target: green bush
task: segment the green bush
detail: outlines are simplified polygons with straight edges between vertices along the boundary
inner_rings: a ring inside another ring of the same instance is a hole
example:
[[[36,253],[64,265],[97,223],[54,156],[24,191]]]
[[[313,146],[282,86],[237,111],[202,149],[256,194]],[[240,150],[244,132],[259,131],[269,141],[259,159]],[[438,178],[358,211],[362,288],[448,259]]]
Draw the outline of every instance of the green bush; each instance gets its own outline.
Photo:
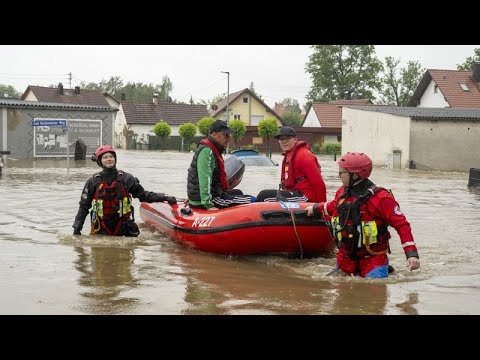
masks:
[[[332,155],[336,153],[339,154],[341,153],[341,144],[337,143],[324,143],[321,148],[321,151],[323,154]]]
[[[321,152],[321,145],[317,143],[316,143],[311,146],[311,151],[315,154],[320,154]]]

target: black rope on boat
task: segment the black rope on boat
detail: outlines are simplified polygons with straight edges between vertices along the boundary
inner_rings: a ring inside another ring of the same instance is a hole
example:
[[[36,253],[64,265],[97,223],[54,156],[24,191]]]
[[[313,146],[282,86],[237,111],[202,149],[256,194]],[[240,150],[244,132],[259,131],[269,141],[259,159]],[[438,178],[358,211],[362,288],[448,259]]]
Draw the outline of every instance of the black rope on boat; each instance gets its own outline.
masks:
[[[299,235],[296,228],[295,218],[293,209],[290,209],[290,212],[293,226],[295,235],[299,245],[300,251],[300,259],[303,259],[303,246]]]

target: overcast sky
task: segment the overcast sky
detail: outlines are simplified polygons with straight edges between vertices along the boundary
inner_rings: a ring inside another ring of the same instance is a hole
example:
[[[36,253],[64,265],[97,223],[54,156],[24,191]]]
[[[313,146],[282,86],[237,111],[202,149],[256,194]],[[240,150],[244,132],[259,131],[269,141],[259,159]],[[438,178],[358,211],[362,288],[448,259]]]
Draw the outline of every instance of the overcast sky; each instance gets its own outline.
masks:
[[[303,105],[311,84],[310,77],[305,71],[305,66],[312,51],[311,47],[306,45],[130,45],[126,46],[114,45],[43,45],[0,45],[0,84],[11,85],[22,94],[28,85],[48,86],[62,82],[65,87],[71,87],[68,72],[72,74],[71,86],[75,87],[83,81],[97,83],[112,76],[119,76],[125,81],[161,84],[163,76],[167,75],[173,83],[172,99],[188,102],[192,96],[194,101],[207,100],[227,91],[227,75],[220,71],[230,71],[230,93],[246,88],[253,82],[256,92],[260,94],[268,105],[273,107],[274,103],[288,97],[293,98]],[[377,56],[382,60],[386,55],[401,59],[403,64],[410,60],[418,60],[424,68],[447,69],[456,69],[456,65],[464,62],[480,45],[376,45]]]

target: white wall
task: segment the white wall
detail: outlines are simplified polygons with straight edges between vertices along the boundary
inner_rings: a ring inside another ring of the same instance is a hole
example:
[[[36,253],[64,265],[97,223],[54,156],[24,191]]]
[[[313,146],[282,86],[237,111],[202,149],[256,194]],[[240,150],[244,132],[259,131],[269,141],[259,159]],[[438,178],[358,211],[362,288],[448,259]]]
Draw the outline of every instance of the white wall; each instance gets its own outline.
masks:
[[[384,166],[389,155],[395,150],[401,150],[401,168],[407,167],[410,154],[410,117],[405,117],[372,111],[361,110],[343,107],[342,116],[342,154],[349,152],[365,152],[372,160],[374,165],[379,166]]]
[[[449,104],[445,100],[443,93],[442,93],[438,87],[436,90],[437,91],[435,94],[435,82],[431,79],[430,83],[421,98],[418,107],[427,107],[438,108],[449,107]]]
[[[38,101],[38,100],[31,90],[27,93],[27,94],[24,100],[27,101]]]
[[[313,127],[320,128],[321,126],[313,107],[311,107],[309,112],[308,113],[306,118],[302,127]]]

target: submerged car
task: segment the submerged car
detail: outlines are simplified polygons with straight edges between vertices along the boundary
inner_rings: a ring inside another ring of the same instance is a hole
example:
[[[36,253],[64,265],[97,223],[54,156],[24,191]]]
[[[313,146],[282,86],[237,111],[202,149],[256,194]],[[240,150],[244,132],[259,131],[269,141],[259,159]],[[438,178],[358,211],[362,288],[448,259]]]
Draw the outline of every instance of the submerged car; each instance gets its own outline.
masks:
[[[243,149],[237,150],[232,152],[231,155],[234,155],[246,165],[249,166],[279,166],[272,159],[266,156],[261,154],[255,150],[248,150]]]

